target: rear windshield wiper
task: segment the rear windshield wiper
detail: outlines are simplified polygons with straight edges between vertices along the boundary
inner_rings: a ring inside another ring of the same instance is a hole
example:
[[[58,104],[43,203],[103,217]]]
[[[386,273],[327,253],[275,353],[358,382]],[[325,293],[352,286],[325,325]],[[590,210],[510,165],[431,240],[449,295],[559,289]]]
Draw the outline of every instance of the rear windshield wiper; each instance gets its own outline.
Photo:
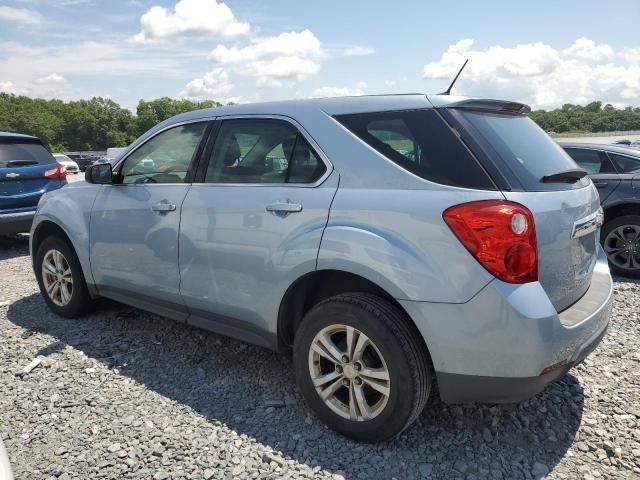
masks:
[[[542,182],[547,183],[555,183],[562,182],[573,183],[581,179],[586,176],[588,172],[582,169],[569,169],[567,170],[543,176],[541,179]]]

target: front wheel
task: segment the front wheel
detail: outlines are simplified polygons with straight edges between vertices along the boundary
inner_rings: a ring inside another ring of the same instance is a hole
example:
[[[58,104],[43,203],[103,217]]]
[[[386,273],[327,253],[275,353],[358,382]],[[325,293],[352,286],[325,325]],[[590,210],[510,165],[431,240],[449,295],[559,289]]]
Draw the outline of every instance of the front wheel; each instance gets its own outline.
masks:
[[[610,267],[613,272],[620,275],[636,278],[640,278],[640,215],[625,215],[615,218],[606,223],[602,228],[601,237],[603,247],[608,258]]]
[[[427,403],[432,381],[431,370],[425,345],[417,330],[397,307],[382,298],[370,294],[352,293],[332,297],[316,305],[305,317],[296,334],[294,345],[294,358],[297,381],[307,401],[318,416],[335,431],[359,441],[370,442],[383,441],[397,436],[416,419]]]
[[[57,236],[52,236],[43,240],[36,253],[35,272],[41,293],[50,309],[60,316],[74,318],[89,312],[93,305],[84,277],[80,263],[73,249],[66,240]]]

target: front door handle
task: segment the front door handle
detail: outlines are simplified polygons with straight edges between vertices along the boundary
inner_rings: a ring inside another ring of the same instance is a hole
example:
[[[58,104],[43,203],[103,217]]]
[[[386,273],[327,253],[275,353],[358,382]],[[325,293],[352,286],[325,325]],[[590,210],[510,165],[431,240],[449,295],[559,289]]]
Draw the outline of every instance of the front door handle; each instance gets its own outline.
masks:
[[[604,188],[608,186],[608,183],[606,182],[594,182],[594,184],[596,187],[597,188]]]
[[[176,206],[177,205],[166,202],[159,202],[155,204],[150,208],[155,212],[162,213],[172,212],[171,211],[176,211]]]
[[[266,206],[266,210],[270,212],[279,213],[293,213],[302,211],[303,207],[301,204],[285,202],[276,202]]]

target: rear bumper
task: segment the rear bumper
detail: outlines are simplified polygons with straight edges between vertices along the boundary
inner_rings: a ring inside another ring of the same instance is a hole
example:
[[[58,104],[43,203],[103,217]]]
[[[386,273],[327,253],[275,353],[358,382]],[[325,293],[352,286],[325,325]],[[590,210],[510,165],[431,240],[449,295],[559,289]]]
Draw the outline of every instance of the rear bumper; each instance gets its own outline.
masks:
[[[605,335],[608,323],[594,337],[583,344],[574,354],[575,360],[571,360],[566,364],[548,373],[532,377],[493,377],[457,374],[439,372],[437,375],[441,398],[445,403],[468,403],[472,402],[493,403],[510,403],[519,402],[532,397],[543,390],[547,385],[561,378],[574,366],[582,362],[598,345]]]
[[[36,209],[16,212],[9,212],[5,213],[0,211],[0,234],[25,233],[29,232],[35,215]]]
[[[531,397],[562,376],[595,349],[605,334],[610,316],[612,300],[612,282],[604,252],[600,250],[590,287],[578,302],[558,315],[539,282],[515,285],[494,280],[466,304],[437,304],[422,302],[400,302],[415,322],[427,343],[438,379],[441,398],[448,403],[481,402],[501,403],[519,401]],[[548,373],[541,374],[548,366],[562,365]]]

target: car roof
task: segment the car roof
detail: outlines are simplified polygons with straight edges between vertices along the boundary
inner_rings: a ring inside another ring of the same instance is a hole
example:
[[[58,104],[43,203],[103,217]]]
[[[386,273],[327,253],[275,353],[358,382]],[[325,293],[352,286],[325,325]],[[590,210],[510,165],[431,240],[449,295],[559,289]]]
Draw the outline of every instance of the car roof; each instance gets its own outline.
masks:
[[[479,102],[495,104],[515,103],[509,101],[445,95],[426,95],[421,93],[371,95],[302,99],[230,105],[194,111],[181,114],[170,119],[165,123],[173,123],[209,117],[238,115],[265,114],[295,116],[312,110],[321,111],[331,116],[343,114],[359,113],[455,106],[460,106],[466,103],[472,103]]]
[[[622,154],[630,156],[640,157],[640,149],[634,148],[627,146],[615,144],[582,143],[578,142],[557,142],[564,148],[583,148]]]
[[[18,139],[27,140],[25,139],[34,140],[39,140],[37,137],[29,135],[11,132],[0,132],[0,139],[4,139],[8,140],[13,139]]]

